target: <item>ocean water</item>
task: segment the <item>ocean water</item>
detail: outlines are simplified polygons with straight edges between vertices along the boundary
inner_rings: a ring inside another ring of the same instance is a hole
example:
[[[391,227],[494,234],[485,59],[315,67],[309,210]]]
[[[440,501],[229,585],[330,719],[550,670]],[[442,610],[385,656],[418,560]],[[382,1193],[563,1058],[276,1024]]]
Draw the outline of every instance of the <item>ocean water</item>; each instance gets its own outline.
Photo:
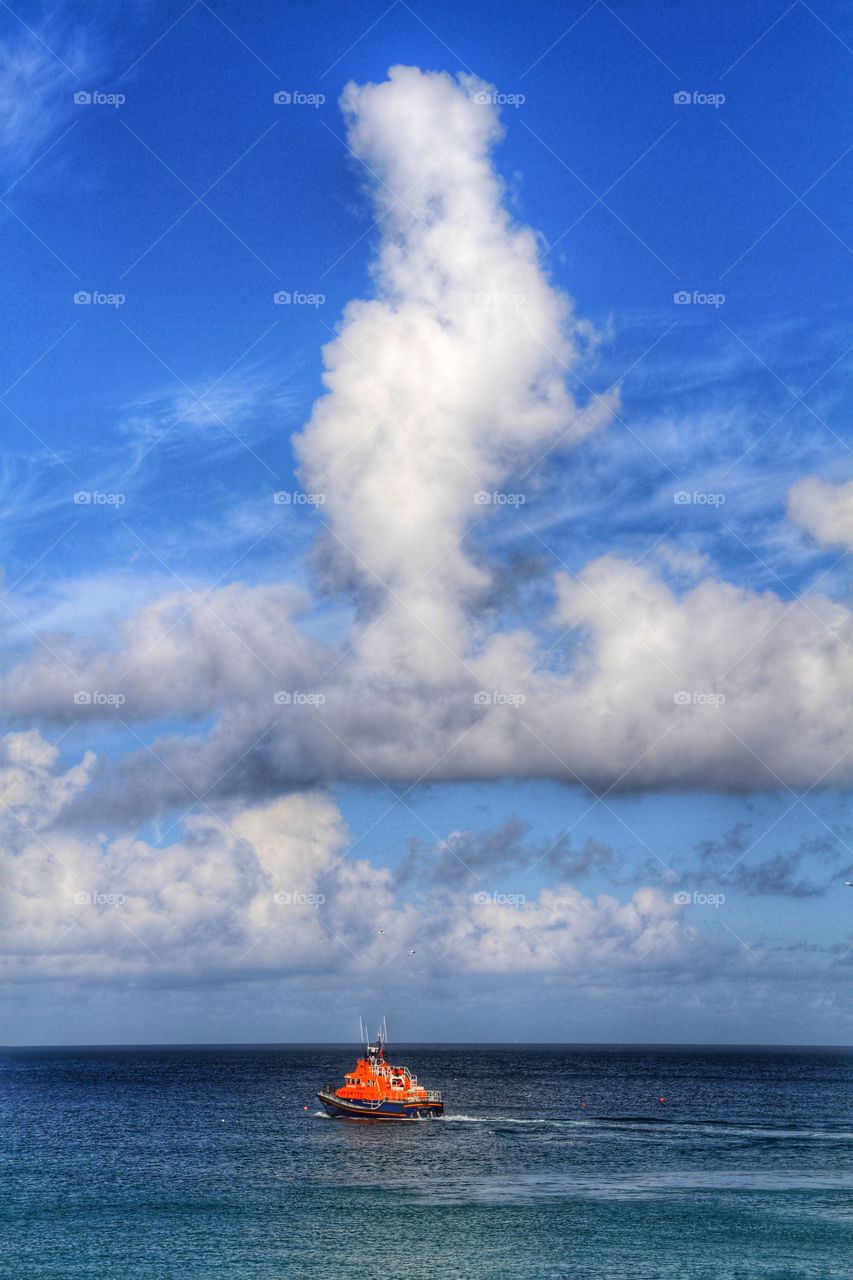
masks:
[[[243,1277],[259,1280],[452,1277],[780,1280],[853,1276],[853,1053],[840,1051],[391,1046],[391,1054],[446,1096],[445,1118],[402,1125],[349,1123],[320,1115],[313,1091],[353,1065],[356,1046],[0,1050],[1,1276],[42,1280]]]

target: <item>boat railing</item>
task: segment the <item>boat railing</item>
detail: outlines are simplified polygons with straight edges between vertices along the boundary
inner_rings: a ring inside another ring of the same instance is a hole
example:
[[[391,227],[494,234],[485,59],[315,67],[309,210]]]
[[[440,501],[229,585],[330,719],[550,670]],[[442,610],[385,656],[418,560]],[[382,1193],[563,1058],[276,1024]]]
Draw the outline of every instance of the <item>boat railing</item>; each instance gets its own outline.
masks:
[[[407,1091],[398,1100],[412,1100],[414,1093],[414,1100],[424,1100],[431,1103],[440,1103],[442,1099],[440,1091],[424,1091],[426,1097],[420,1098],[420,1091]],[[357,1099],[359,1105],[371,1109],[379,1109],[383,1099]],[[336,1097],[339,1085],[328,1082],[323,1087],[321,1092],[332,1098]]]

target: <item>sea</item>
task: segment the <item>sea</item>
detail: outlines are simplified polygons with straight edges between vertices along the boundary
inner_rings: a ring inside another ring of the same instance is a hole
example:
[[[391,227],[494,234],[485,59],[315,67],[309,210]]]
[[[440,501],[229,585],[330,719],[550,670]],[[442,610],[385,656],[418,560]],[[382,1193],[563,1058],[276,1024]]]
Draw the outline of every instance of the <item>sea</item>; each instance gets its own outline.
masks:
[[[853,1277],[853,1052],[837,1049],[392,1045],[389,1054],[445,1096],[445,1117],[401,1124],[350,1122],[322,1115],[314,1091],[354,1065],[357,1045],[0,1049],[0,1275],[18,1280],[197,1280],[246,1280],[471,1278],[637,1280],[796,1280]]]

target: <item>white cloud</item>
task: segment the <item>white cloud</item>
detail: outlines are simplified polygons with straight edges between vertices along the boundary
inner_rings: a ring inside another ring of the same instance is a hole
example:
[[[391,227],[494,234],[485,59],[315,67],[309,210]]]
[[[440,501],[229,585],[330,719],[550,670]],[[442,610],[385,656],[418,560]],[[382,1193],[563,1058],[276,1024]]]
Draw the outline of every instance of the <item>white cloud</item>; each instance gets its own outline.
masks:
[[[6,701],[8,711],[71,720],[117,714],[129,722],[171,716],[217,718],[205,740],[173,736],[155,747],[164,765],[145,750],[123,763],[121,777],[106,775],[102,784],[141,819],[149,807],[182,800],[181,777],[198,795],[214,786],[218,794],[248,797],[319,779],[552,777],[595,787],[672,787],[775,790],[777,786],[846,785],[852,773],[848,730],[853,709],[853,619],[848,608],[818,594],[787,601],[772,592],[752,592],[708,576],[680,594],[643,566],[606,555],[574,577],[558,572],[550,632],[560,643],[548,653],[540,637],[523,627],[490,635],[472,625],[458,638],[460,659],[417,621],[405,620],[409,633],[419,633],[430,663],[413,664],[404,629],[382,620],[356,631],[353,647],[320,649],[297,623],[306,598],[294,588],[230,586],[200,597],[177,592],[128,619],[116,649],[73,646],[52,637],[50,646],[11,675]],[[122,707],[73,703],[75,689],[123,693]],[[311,697],[274,702],[277,690]]]
[[[709,575],[713,567],[711,558],[707,553],[696,550],[688,546],[665,542],[658,545],[655,555],[673,577],[694,580]]]
[[[820,543],[827,545],[839,545],[853,548],[853,480],[837,484],[812,476],[798,481],[789,492],[788,512],[790,519],[803,528]]]
[[[47,1038],[96,1039],[104,1011],[126,1039],[162,1038],[170,1007],[183,999],[195,1037],[202,1028],[243,1026],[240,1011],[252,1011],[254,1035],[269,1034],[270,1008],[315,1010],[301,1025],[327,1036],[331,1016],[340,1027],[351,1020],[354,994],[403,1014],[414,1006],[445,1030],[449,995],[459,996],[464,1026],[487,1038],[524,1014],[533,1037],[545,1026],[611,1038],[616,1027],[632,1027],[638,1040],[653,1009],[658,1034],[699,1039],[711,1024],[719,1036],[746,1025],[743,1003],[766,1029],[760,1018],[783,997],[816,1016],[821,1029],[841,1026],[843,967],[832,964],[834,948],[773,949],[748,929],[746,945],[721,928],[719,912],[677,901],[671,890],[645,885],[622,901],[612,894],[586,895],[563,879],[535,893],[501,892],[501,864],[482,868],[485,893],[425,880],[428,889],[414,901],[398,897],[391,872],[359,855],[333,798],[314,788],[216,815],[201,804],[170,833],[173,842],[156,845],[125,832],[83,838],[67,820],[75,798],[89,786],[90,758],[64,769],[54,748],[32,733],[0,738],[0,969],[6,982],[8,1024],[19,1039],[34,1039],[33,1009],[43,1010],[38,1032]],[[216,999],[191,990],[215,985]],[[114,1005],[117,998],[126,1005],[123,1023]],[[452,832],[435,852],[459,839]]]
[[[64,810],[75,792],[86,786],[88,761],[63,772],[55,750],[33,733],[2,738],[4,803],[1,820],[5,974],[23,981],[84,976],[99,979],[159,975],[190,979],[332,969],[355,974],[402,964],[412,947],[427,965],[494,974],[534,972],[608,973],[656,951],[655,963],[669,964],[696,935],[692,927],[681,929],[681,911],[669,894],[643,887],[625,904],[606,894],[592,900],[565,883],[519,904],[500,895],[441,894],[417,907],[396,901],[391,873],[348,854],[351,837],[333,800],[319,791],[297,793],[232,813],[229,821],[201,809],[183,821],[173,842],[159,847],[129,836],[82,838],[66,830]],[[38,831],[27,821],[38,808]]]
[[[383,85],[348,86],[343,98],[352,150],[372,172],[381,233],[374,300],[350,303],[337,338],[325,349],[327,391],[296,444],[305,489],[324,493],[328,580],[356,594],[359,619],[337,647],[322,653],[297,619],[311,602],[291,586],[215,588],[203,598],[179,592],[140,610],[102,644],[54,635],[9,680],[8,711],[67,720],[101,714],[95,702],[82,711],[72,701],[76,689],[121,693],[124,719],[214,718],[206,738],[177,735],[123,762],[119,774],[104,772],[96,803],[124,804],[143,818],[185,798],[186,787],[250,801],[285,788],[338,779],[550,777],[602,786],[769,788],[849,782],[853,761],[847,751],[853,696],[851,611],[818,593],[799,600],[738,588],[710,575],[680,595],[643,566],[604,555],[573,576],[553,577],[554,609],[496,627],[485,603],[498,569],[465,540],[468,527],[495,509],[475,502],[474,493],[512,488],[514,475],[561,441],[575,443],[609,416],[607,404],[583,414],[565,389],[566,368],[576,369],[591,335],[539,269],[535,235],[511,222],[488,154],[500,131],[493,107],[473,101],[478,81],[396,67]],[[275,690],[323,693],[325,704],[276,706]],[[669,553],[669,566],[701,573],[705,561]],[[813,514],[815,481],[794,502]],[[822,506],[836,512],[840,492],[832,487]]]
[[[315,643],[294,625],[293,616],[307,606],[307,594],[289,583],[251,588],[239,583],[208,590],[172,592],[121,622],[114,645],[92,642],[81,646],[55,635],[11,676],[7,706],[23,716],[38,716],[57,711],[69,719],[119,711],[134,718],[157,718],[164,714],[194,718],[204,716],[250,697],[257,706],[271,707],[274,691],[308,688],[323,658]],[[122,703],[75,698],[80,693],[121,695]]]
[[[336,865],[349,840],[335,803],[320,793],[295,794],[237,813],[231,823],[202,808],[182,822],[175,841],[160,848],[124,835],[94,839],[69,833],[62,810],[85,784],[88,761],[63,773],[58,767],[56,751],[34,734],[9,736],[0,743],[7,763],[0,774],[4,797],[1,820],[5,969],[19,979],[88,975],[101,978],[148,973],[196,975],[222,970],[309,968],[328,935],[318,924],[318,902],[328,901],[332,936],[352,918],[382,907],[389,896],[386,873],[353,860],[340,868]],[[335,877],[322,885],[324,874],[335,868]],[[346,952],[339,942],[332,953]],[[35,809],[38,829],[30,823]]]
[[[653,967],[683,955],[695,932],[679,930],[681,913],[672,896],[653,888],[640,888],[626,904],[607,894],[591,899],[566,884],[542,891],[536,900],[513,903],[500,900],[513,895],[491,895],[493,902],[478,902],[475,895],[469,915],[458,913],[460,918],[448,923],[454,962],[469,971],[491,973],[543,972],[564,970],[588,973],[610,969],[616,971],[650,956]]]
[[[18,830],[33,832],[52,823],[73,797],[86,786],[95,757],[88,751],[80,763],[64,773],[57,773],[58,749],[43,739],[36,730],[8,734],[0,739],[0,811],[13,814]]]
[[[550,721],[540,718],[540,731],[583,775],[611,779],[630,769],[630,784],[773,789],[780,779],[789,784],[840,783],[850,779],[849,727],[853,698],[853,619],[848,609],[818,594],[787,602],[772,592],[752,592],[709,577],[679,597],[645,568],[608,556],[588,565],[577,579],[558,574],[558,619],[568,627],[582,627],[590,636],[569,677],[555,685]]]
[[[502,202],[502,186],[488,155],[501,133],[495,108],[474,101],[480,81],[396,66],[383,84],[348,85],[342,99],[351,149],[375,178],[371,188],[383,237],[375,267],[376,297],[347,305],[338,337],[324,349],[326,394],[316,403],[310,423],[295,442],[306,490],[326,493],[326,514],[334,534],[333,557],[373,592],[409,590],[408,605],[445,641],[459,625],[458,607],[487,585],[490,573],[465,549],[464,533],[488,508],[474,502],[475,493],[498,489],[522,460],[529,463],[556,440],[574,444],[607,421],[616,396],[581,410],[566,390],[566,378],[592,340],[590,327],[574,319],[569,299],[550,284],[538,262],[538,242],[532,230],[514,224]],[[425,663],[429,660],[404,612],[398,617]]]

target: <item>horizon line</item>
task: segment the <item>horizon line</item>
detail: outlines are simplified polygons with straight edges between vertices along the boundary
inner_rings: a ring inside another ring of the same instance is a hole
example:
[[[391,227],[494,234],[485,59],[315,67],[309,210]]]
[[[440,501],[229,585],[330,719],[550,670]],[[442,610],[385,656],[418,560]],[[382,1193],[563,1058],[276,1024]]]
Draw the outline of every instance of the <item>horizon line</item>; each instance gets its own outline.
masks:
[[[620,1050],[668,1049],[673,1050],[775,1050],[779,1051],[806,1050],[836,1050],[853,1052],[853,1045],[846,1043],[715,1042],[623,1041],[600,1042],[515,1040],[475,1041],[450,1041],[401,1040],[392,1042],[398,1046],[428,1048],[492,1048],[515,1049],[534,1048]],[[0,1044],[0,1052],[12,1050],[67,1049],[125,1050],[158,1049],[235,1049],[348,1048],[357,1041],[348,1040],[259,1041],[144,1042]]]

